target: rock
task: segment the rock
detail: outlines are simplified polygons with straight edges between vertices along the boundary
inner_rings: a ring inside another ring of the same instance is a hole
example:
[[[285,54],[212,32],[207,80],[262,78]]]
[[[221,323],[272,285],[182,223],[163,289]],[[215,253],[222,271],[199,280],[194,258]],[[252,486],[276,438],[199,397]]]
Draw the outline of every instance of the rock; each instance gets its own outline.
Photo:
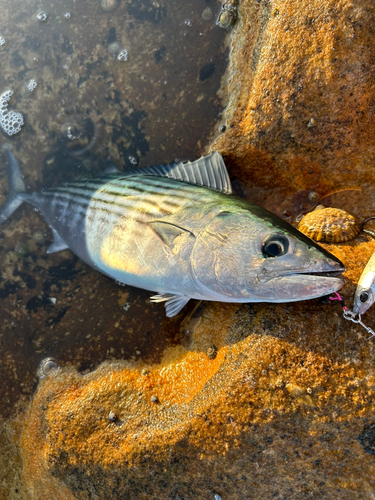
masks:
[[[227,120],[231,125],[224,134],[218,137],[212,148],[224,153],[231,172],[244,182],[248,188],[262,191],[263,197],[256,197],[268,208],[279,214],[296,198],[296,194],[308,190],[317,191],[322,197],[355,186],[374,185],[375,170],[369,166],[374,163],[375,116],[372,110],[375,86],[372,75],[375,52],[372,27],[375,16],[375,4],[369,0],[360,2],[325,0],[274,2],[266,0],[255,2],[245,0],[240,3],[238,24],[235,29],[229,85],[230,100]],[[366,212],[361,205],[354,213],[362,218]],[[375,190],[369,189],[369,194],[373,200]]]
[[[207,305],[195,329],[193,342],[188,349],[177,345],[166,350],[160,363],[145,367],[142,363],[106,362],[98,369],[83,377],[72,369],[56,371],[41,382],[27,418],[23,438],[23,451],[26,483],[30,491],[54,492],[63,483],[75,499],[85,499],[88,491],[109,499],[127,496],[143,500],[150,498],[210,498],[219,489],[222,498],[240,499],[251,493],[255,498],[269,498],[276,494],[293,499],[303,498],[304,492],[314,490],[319,497],[333,499],[364,491],[374,480],[375,460],[372,455],[373,402],[375,387],[373,346],[365,341],[366,334],[355,325],[344,321],[339,305],[324,305],[318,300],[285,305],[254,304],[251,309],[251,321],[246,323],[242,316],[247,312],[238,305],[211,303]],[[366,259],[365,242],[362,236],[362,243],[325,246],[349,266],[349,275],[356,280]],[[123,420],[119,426],[108,426],[108,412],[115,407]],[[214,344],[218,349],[216,359],[207,360],[207,348]],[[237,327],[240,332],[236,342],[228,342],[228,332]],[[162,404],[153,404],[150,397],[157,393]],[[349,297],[355,289],[352,283],[347,291]],[[245,336],[242,332],[246,324],[250,327]]]
[[[186,499],[219,497],[234,500],[249,498],[328,499],[366,497],[375,487],[374,427],[375,357],[373,341],[365,342],[366,332],[359,326],[344,320],[338,303],[324,305],[320,300],[289,304],[260,304],[246,305],[207,303],[188,340],[171,334],[168,343],[161,331],[162,316],[153,316],[151,306],[143,307],[145,296],[131,289],[129,298],[120,297],[119,303],[131,302],[132,323],[127,316],[122,337],[118,336],[107,356],[114,357],[116,343],[123,342],[124,352],[140,347],[142,361],[108,361],[83,376],[74,368],[60,368],[41,380],[25,421],[21,447],[24,463],[24,485],[34,499],[81,500],[89,498]],[[375,53],[372,25],[375,21],[375,6],[371,1],[323,0],[279,2],[242,0],[238,8],[238,20],[233,29],[232,69],[229,83],[231,96],[226,120],[229,125],[213,146],[225,154],[230,172],[244,183],[238,186],[246,196],[280,214],[288,209],[291,219],[308,208],[308,193],[319,192],[319,200],[335,197],[360,220],[373,214],[374,190],[373,114],[374,86],[372,70]],[[359,275],[375,248],[375,242],[360,234],[355,240],[337,245],[323,245],[347,265],[347,283],[341,294],[350,306]],[[98,308],[106,326],[99,347],[106,350],[108,334],[117,327],[107,308]],[[93,285],[75,261],[70,267],[81,273],[78,280],[91,290]],[[93,327],[90,341],[85,340],[85,356],[98,333]],[[120,417],[115,424],[108,421],[108,414],[114,408]],[[42,334],[35,347],[45,350],[46,337]],[[213,345],[217,350],[216,357],[208,360],[207,351]],[[375,328],[370,312],[362,319]],[[150,398],[157,393],[160,403],[154,404]],[[125,343],[126,334],[133,337],[132,344]],[[150,324],[141,322],[149,314]]]

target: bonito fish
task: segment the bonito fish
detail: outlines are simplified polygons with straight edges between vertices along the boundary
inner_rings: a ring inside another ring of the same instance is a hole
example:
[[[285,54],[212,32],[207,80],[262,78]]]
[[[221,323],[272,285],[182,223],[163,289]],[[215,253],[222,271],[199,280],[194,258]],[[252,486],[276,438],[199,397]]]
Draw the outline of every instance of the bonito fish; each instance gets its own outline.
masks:
[[[118,171],[106,172],[99,177],[77,181],[37,193],[26,192],[16,160],[8,148],[9,168],[9,196],[0,211],[0,223],[4,222],[22,202],[28,202],[40,210],[51,227],[54,240],[47,252],[51,253],[68,248],[92,267],[122,283],[156,292],[151,300],[165,303],[167,316],[171,317],[177,314],[191,298],[205,300],[228,302],[290,302],[314,298],[337,291],[345,282],[334,274],[344,271],[344,266],[338,259],[277,216],[260,207],[232,195],[230,180],[221,155],[217,151],[192,162],[142,168],[123,173]]]
[[[353,313],[361,315],[365,313],[371,306],[375,300],[375,252],[370,259],[365,267],[359,280],[355,294],[354,299]]]

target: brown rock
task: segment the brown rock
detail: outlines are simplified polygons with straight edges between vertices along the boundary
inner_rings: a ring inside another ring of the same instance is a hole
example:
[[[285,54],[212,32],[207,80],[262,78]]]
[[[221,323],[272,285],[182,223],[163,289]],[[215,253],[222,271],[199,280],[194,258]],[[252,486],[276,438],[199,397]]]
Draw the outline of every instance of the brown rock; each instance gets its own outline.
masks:
[[[227,120],[233,125],[211,146],[226,155],[226,162],[232,173],[257,192],[252,192],[253,198],[279,214],[296,198],[296,193],[312,189],[322,196],[375,181],[375,170],[369,166],[374,163],[375,117],[373,110],[375,99],[375,82],[372,76],[375,58],[372,26],[375,16],[375,5],[371,0],[355,1],[349,0],[275,1],[252,2],[244,0],[239,7],[239,18],[233,48],[232,75],[229,81],[230,101]],[[362,207],[358,207],[355,215],[365,216]]]

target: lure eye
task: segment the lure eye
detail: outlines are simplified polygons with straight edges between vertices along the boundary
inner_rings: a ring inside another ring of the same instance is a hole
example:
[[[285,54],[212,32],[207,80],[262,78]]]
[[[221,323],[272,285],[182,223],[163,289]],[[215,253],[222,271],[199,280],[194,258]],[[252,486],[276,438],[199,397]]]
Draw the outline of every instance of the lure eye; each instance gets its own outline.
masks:
[[[368,301],[369,297],[369,296],[368,292],[362,292],[359,297],[361,302],[364,303]]]
[[[276,234],[270,237],[263,243],[262,248],[262,252],[264,256],[272,258],[281,256],[287,253],[289,246],[288,240],[285,236]]]

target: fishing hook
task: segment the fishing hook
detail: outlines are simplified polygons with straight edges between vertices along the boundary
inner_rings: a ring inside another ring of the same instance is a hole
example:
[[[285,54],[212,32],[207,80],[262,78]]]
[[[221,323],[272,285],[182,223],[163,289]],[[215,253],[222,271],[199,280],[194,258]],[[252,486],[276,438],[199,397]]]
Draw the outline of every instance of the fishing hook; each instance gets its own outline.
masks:
[[[340,295],[336,292],[334,293],[335,297],[329,297],[329,300],[338,300],[343,309],[343,315],[344,319],[351,321],[354,323],[361,325],[370,335],[366,340],[370,340],[371,338],[375,337],[375,332],[369,327],[364,324],[361,319],[361,315],[359,313],[358,315],[358,319],[355,317],[357,316],[354,312],[349,310],[345,305],[343,300]]]

